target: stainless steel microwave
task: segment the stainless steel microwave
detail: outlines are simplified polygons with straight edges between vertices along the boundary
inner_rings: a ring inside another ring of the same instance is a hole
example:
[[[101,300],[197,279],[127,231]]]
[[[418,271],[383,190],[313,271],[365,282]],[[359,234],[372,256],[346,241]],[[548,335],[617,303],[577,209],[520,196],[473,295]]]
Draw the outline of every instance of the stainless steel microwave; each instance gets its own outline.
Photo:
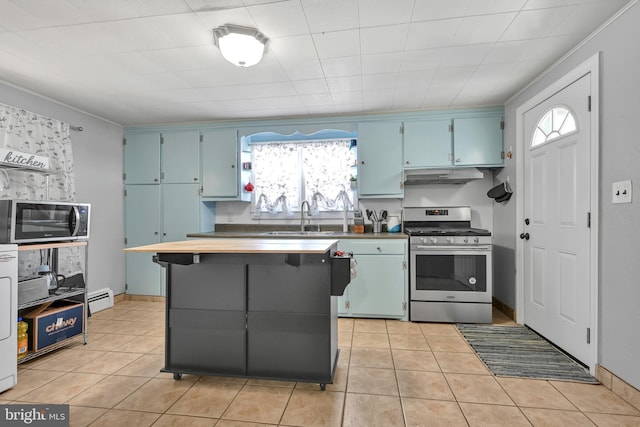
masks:
[[[14,200],[0,200],[0,243],[15,243],[13,244],[81,240],[89,239],[90,211],[90,204],[71,202]]]

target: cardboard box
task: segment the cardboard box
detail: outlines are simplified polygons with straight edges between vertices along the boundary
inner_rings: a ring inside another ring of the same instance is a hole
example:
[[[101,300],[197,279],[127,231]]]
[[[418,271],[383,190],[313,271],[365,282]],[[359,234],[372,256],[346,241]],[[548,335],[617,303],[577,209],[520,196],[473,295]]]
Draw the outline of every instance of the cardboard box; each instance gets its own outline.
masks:
[[[45,304],[21,317],[28,323],[29,347],[29,351],[38,351],[48,346],[80,334],[83,332],[84,327],[83,323],[84,319],[84,306],[81,302],[63,299],[55,301],[49,305]]]

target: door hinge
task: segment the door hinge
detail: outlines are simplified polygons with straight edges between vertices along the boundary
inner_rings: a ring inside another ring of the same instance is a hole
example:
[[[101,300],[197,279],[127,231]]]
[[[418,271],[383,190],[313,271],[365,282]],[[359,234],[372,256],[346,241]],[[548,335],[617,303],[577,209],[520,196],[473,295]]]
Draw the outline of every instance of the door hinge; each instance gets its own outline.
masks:
[[[203,135],[202,131],[199,135],[199,141],[202,142],[203,142]]]
[[[161,172],[160,177],[161,180],[164,180],[164,172]]]
[[[125,247],[128,243],[128,240],[125,236],[124,241]]]
[[[404,302],[402,304],[402,310],[405,311],[407,310],[407,304],[408,303]]]
[[[160,144],[164,144],[164,138],[161,134],[160,139]]]
[[[500,123],[500,129],[503,130],[504,130],[505,124],[504,120],[503,119]]]
[[[126,173],[123,173],[123,181],[126,181]]]
[[[449,124],[448,126],[448,130],[450,133],[453,132],[454,126],[453,128],[453,124]]]
[[[400,127],[400,134],[403,135],[404,135],[404,125],[403,123]]]
[[[407,267],[407,263],[408,262],[404,261],[402,263],[402,268],[403,270],[407,270],[408,266]]]
[[[503,161],[505,158],[505,152],[503,151],[502,150],[500,156]]]
[[[127,197],[127,190],[125,189],[123,190],[124,196],[125,197]]]
[[[591,212],[587,212],[587,228],[591,228]]]
[[[587,328],[587,344],[590,344],[590,328]]]
[[[129,284],[125,283],[125,291],[129,290],[128,289],[128,285]]]
[[[590,94],[587,98],[587,108],[589,112],[590,112],[592,108],[591,105],[591,96]]]
[[[350,303],[349,301],[345,301],[345,309],[348,309],[346,310],[350,309]]]
[[[126,146],[126,138],[123,138],[123,146]]]

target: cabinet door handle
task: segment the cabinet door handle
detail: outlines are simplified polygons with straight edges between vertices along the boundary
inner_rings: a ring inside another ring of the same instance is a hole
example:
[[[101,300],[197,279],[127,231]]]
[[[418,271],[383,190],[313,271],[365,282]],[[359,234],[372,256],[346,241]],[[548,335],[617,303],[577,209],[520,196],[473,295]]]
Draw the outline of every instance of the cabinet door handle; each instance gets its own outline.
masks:
[[[457,162],[455,163],[460,163],[461,162],[461,158],[460,160],[459,158],[455,160]]]
[[[361,161],[361,164],[364,165],[365,163],[365,161]]]
[[[234,166],[232,163],[231,168],[235,168],[235,164]]]

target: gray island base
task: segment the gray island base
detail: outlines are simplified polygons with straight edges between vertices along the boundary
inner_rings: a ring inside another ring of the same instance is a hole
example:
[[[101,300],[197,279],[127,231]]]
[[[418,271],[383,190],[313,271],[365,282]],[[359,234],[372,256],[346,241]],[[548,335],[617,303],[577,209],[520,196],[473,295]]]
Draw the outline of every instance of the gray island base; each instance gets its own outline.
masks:
[[[327,250],[321,253],[290,252],[278,253],[261,251],[257,253],[184,253],[158,252],[152,259],[166,269],[166,321],[165,366],[161,371],[175,374],[173,379],[180,379],[183,374],[232,376],[251,378],[319,383],[321,390],[332,383],[339,355],[337,323],[337,296],[342,295],[350,279],[350,258],[332,256],[336,249],[335,241],[328,241]]]

